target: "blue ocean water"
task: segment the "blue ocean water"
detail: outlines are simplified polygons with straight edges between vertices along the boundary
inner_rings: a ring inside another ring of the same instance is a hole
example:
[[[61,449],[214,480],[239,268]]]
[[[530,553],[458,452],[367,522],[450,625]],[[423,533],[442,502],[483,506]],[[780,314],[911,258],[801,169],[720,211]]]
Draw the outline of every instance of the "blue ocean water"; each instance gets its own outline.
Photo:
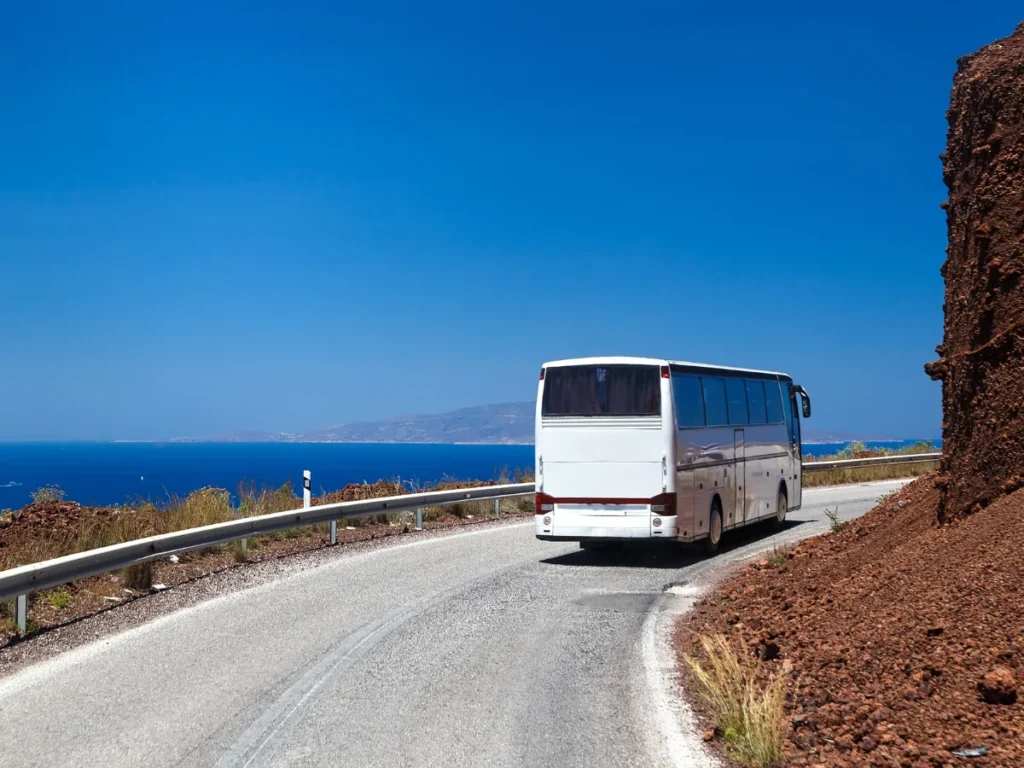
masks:
[[[301,488],[302,471],[311,470],[314,493],[338,489],[349,483],[396,478],[429,484],[445,477],[482,480],[496,478],[504,468],[533,470],[534,452],[533,445],[466,445],[273,443],[0,443],[0,509],[20,507],[30,502],[32,491],[45,485],[59,485],[68,499],[91,505],[121,504],[141,499],[158,501],[206,486],[236,489],[240,481],[251,481],[259,487],[276,487],[290,480],[295,488]],[[805,457],[836,453],[843,443],[804,445]],[[867,443],[873,446],[898,447],[915,441]]]

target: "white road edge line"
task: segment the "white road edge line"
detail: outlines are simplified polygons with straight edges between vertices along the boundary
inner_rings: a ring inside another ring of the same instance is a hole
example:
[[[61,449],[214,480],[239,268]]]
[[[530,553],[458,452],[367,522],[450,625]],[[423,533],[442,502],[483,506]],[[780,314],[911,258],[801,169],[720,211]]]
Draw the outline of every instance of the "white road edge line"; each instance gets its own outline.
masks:
[[[642,626],[641,650],[650,705],[647,709],[655,727],[649,734],[649,752],[657,764],[679,768],[717,768],[720,764],[709,752],[697,732],[697,724],[691,707],[678,691],[678,677],[674,653],[671,643],[671,631],[678,617],[691,609],[702,592],[698,589],[687,587],[677,591],[660,594],[652,603]]]

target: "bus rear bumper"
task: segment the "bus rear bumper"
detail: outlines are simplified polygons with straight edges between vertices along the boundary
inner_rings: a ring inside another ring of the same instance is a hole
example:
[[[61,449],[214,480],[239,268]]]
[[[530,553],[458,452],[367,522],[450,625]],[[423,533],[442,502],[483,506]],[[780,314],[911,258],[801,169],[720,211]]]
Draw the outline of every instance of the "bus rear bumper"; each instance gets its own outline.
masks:
[[[554,526],[544,526],[539,523],[536,527],[536,537],[540,540],[550,541],[617,540],[640,539],[675,539],[677,535],[676,519],[669,517],[659,518],[633,518],[630,525],[599,525],[591,524],[561,525],[556,522]],[[655,526],[653,521],[658,519],[659,525]]]

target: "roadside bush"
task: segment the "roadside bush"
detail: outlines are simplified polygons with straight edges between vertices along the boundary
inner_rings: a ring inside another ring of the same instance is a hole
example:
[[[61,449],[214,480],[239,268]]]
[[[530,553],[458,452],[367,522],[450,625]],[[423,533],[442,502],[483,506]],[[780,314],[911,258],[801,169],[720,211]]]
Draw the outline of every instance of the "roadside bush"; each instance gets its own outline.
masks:
[[[66,493],[57,485],[42,486],[30,494],[34,504],[38,504],[50,502],[64,502]]]

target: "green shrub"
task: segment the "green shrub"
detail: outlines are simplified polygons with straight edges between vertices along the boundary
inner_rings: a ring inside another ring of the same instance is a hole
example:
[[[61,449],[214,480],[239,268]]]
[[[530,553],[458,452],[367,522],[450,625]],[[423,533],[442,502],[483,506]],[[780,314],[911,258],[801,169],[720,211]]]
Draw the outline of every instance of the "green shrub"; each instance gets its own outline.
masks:
[[[825,508],[824,513],[826,517],[830,522],[830,528],[833,533],[839,532],[845,525],[845,521],[842,521],[839,517],[838,507],[833,509]]]
[[[66,608],[72,601],[72,596],[66,589],[59,587],[39,593],[38,598],[56,609],[60,610]]]

